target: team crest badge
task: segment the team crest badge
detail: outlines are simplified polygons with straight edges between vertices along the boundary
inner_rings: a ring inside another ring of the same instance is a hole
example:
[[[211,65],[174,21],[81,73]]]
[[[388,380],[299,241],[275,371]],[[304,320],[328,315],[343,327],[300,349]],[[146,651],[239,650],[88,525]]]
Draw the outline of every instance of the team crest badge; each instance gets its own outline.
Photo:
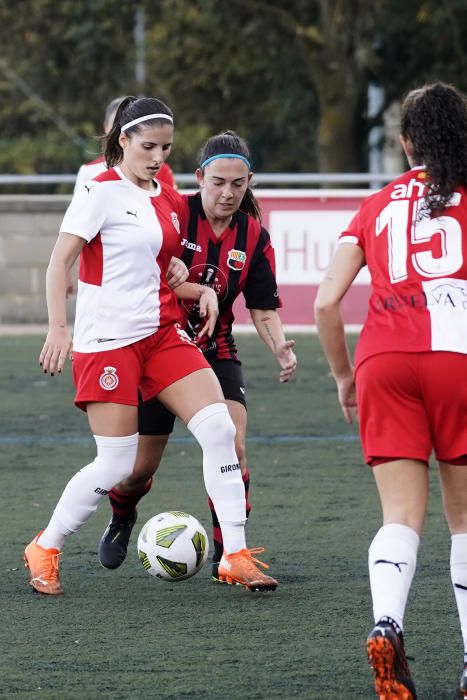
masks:
[[[178,234],[180,234],[180,223],[176,212],[171,212],[171,215],[172,223]]]
[[[238,250],[233,249],[228,252],[228,256],[227,263],[228,267],[234,270],[239,271],[243,269],[246,261],[246,253]]]
[[[116,372],[116,368],[108,366],[104,368],[104,373],[100,376],[99,383],[102,389],[109,391],[115,389],[119,383],[119,379]]]

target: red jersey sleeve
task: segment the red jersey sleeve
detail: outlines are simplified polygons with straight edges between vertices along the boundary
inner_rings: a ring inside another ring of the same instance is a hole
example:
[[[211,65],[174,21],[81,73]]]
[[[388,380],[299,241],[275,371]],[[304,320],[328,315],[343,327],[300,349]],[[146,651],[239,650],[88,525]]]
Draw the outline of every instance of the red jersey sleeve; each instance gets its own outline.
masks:
[[[186,244],[188,232],[188,224],[190,215],[189,204],[187,195],[179,195],[180,201],[179,207],[179,211],[180,233],[178,243],[178,249],[175,257],[181,258],[186,250],[185,246]]]
[[[360,208],[353,217],[348,226],[339,236],[338,243],[352,243],[359,246],[364,250],[364,240],[363,229],[361,223],[361,213]]]

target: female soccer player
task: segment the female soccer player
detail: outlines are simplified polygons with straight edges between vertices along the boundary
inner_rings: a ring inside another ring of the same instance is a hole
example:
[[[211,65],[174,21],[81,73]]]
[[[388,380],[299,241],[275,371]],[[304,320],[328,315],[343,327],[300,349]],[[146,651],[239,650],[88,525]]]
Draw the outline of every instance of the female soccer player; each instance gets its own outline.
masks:
[[[364,201],[340,240],[340,244],[318,293],[315,308],[320,339],[337,385],[339,400],[347,422],[358,412],[361,439],[366,461],[372,468],[383,512],[383,524],[369,547],[369,571],[375,624],[367,640],[368,657],[375,673],[375,692],[381,700],[396,698],[413,700],[416,695],[404,652],[403,633],[405,606],[416,566],[417,551],[427,506],[428,490],[428,463],[432,449],[439,464],[445,514],[451,534],[451,575],[459,613],[467,662],[467,188],[467,100],[454,87],[439,82],[410,92],[403,103],[401,121],[401,143],[412,169]],[[366,263],[372,276],[372,295],[366,320],[355,353],[355,371],[349,356],[339,309],[342,298],[359,271]],[[467,696],[467,670],[461,678],[461,688]]]
[[[85,182],[96,177],[107,169],[104,155],[101,156],[89,162],[82,164],[78,171],[75,184],[75,192],[83,186]],[[110,132],[115,118],[116,112],[124,97],[116,97],[107,106],[105,110],[103,126],[105,136]],[[167,162],[164,162],[158,171],[157,178],[159,182],[164,182],[172,187],[176,188],[174,177],[171,169]]]
[[[58,559],[66,537],[79,529],[95,510],[99,501],[115,484],[132,474],[138,441],[137,424],[138,389],[145,400],[158,395],[162,403],[185,422],[202,447],[204,479],[207,491],[216,506],[226,547],[225,564],[237,581],[252,589],[274,589],[278,582],[260,572],[245,542],[246,507],[243,483],[235,451],[235,427],[230,417],[217,378],[200,351],[178,324],[179,311],[176,297],[168,286],[165,272],[178,245],[184,210],[181,195],[157,181],[158,171],[170,152],[173,135],[173,115],[167,106],[157,99],[126,97],[119,107],[105,147],[108,170],[89,182],[74,197],[66,213],[48,270],[47,281],[49,331],[39,359],[45,372],[61,372],[67,356],[71,356],[72,342],[65,315],[66,275],[79,253],[81,258],[73,351],[73,371],[76,388],[75,404],[86,411],[98,452],[94,462],[80,470],[68,483],[45,530],[37,535],[25,549],[25,561],[30,570],[30,583],[38,592],[54,595],[62,593],[58,569]],[[217,315],[217,299],[209,288],[187,283],[176,288],[180,299],[197,299],[203,323],[198,335],[211,334]]]
[[[296,359],[293,349],[294,341],[285,339],[277,308],[280,304],[275,276],[275,262],[268,232],[261,226],[258,205],[249,186],[252,175],[249,150],[245,142],[231,130],[208,139],[201,151],[200,166],[196,172],[201,192],[187,197],[187,230],[182,233],[180,257],[190,270],[189,279],[215,290],[219,298],[220,314],[213,336],[198,343],[218,378],[232,419],[236,427],[236,451],[241,467],[249,512],[248,495],[249,479],[245,448],[247,417],[243,375],[232,330],[234,318],[232,307],[239,294],[243,293],[257,331],[276,358],[280,368],[280,382],[286,382],[295,372]],[[132,527],[136,520],[136,506],[141,497],[149,490],[152,476],[158,468],[175,420],[174,415],[157,399],[140,405],[139,418],[140,437],[136,467],[130,478],[113,488],[110,494],[113,516],[99,544],[99,559],[106,568],[117,568],[125,558]],[[197,302],[185,302],[183,306],[183,327],[191,338],[195,340],[202,323]],[[218,579],[218,569],[223,550],[222,534],[215,508],[211,501],[214,546],[213,576]],[[225,580],[225,574],[220,571],[219,579]]]
[[[84,187],[84,184],[107,170],[107,166],[104,154],[95,159],[81,165],[78,171],[75,183],[74,191],[75,193]],[[106,107],[104,117],[103,124],[104,136],[109,133],[113,125],[117,109],[124,98],[120,96],[112,100]],[[172,171],[167,162],[163,162],[157,174],[157,178],[158,182],[167,184],[176,189],[176,185]],[[71,270],[67,278],[67,287],[66,291],[68,296],[76,292],[76,274],[74,270]]]

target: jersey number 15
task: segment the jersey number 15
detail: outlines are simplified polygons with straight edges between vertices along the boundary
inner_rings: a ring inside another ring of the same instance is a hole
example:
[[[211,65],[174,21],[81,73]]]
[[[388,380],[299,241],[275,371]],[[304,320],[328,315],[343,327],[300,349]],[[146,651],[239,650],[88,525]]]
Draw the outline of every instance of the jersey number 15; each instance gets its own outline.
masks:
[[[416,251],[411,253],[412,264],[417,272],[425,278],[434,278],[452,275],[460,269],[463,263],[462,248],[462,231],[460,223],[454,218],[449,216],[441,216],[433,218],[419,218],[420,201],[415,203],[412,212],[412,221],[410,225],[410,242],[415,248],[418,244],[429,242],[437,233],[440,237],[441,245],[441,257],[435,257],[431,251]],[[388,263],[391,282],[396,283],[407,279],[408,240],[407,229],[409,222],[410,200],[397,200],[389,203],[381,212],[376,221],[376,235],[378,236],[387,230],[388,236]],[[459,206],[461,198],[460,193],[454,193],[448,206]]]

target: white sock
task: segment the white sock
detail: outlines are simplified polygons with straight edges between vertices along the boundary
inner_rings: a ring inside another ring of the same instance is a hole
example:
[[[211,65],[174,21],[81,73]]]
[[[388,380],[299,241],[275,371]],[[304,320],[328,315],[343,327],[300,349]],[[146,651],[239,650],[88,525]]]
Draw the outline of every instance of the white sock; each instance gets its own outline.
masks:
[[[97,455],[93,462],[84,467],[71,478],[64,490],[56,506],[48,525],[36,542],[44,548],[62,549],[65,538],[79,529],[95,511],[100,500],[116,484],[128,477],[132,473],[136,457],[138,441],[138,433],[130,436],[116,437],[94,436],[97,447]]]
[[[419,536],[414,530],[404,525],[395,523],[385,525],[378,531],[369,548],[369,573],[375,623],[383,617],[389,617],[403,630],[404,614],[409,591],[416,568],[417,552],[419,544]]]
[[[460,621],[464,647],[464,654],[467,655],[467,535],[466,533],[452,535],[451,544],[450,567],[451,575]]]
[[[206,490],[214,505],[218,518],[223,537],[224,547],[227,553],[236,552],[246,547],[245,536],[246,509],[245,490],[235,449],[235,427],[225,404],[221,403],[214,403],[202,409],[192,417],[187,426],[199,443],[203,451],[203,473]]]

